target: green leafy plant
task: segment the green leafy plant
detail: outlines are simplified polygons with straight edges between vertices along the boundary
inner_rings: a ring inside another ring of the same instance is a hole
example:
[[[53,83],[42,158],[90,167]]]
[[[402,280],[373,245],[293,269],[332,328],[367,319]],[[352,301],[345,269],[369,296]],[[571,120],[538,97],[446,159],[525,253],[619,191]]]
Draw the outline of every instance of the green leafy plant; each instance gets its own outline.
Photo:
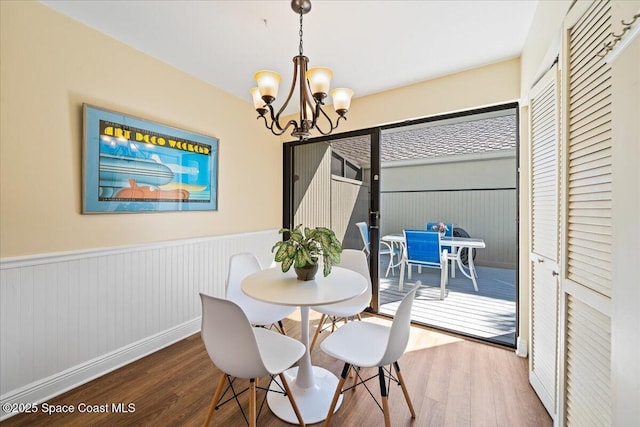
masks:
[[[274,260],[281,263],[282,272],[287,272],[292,266],[300,268],[317,263],[320,256],[323,258],[323,275],[326,277],[331,271],[332,265],[340,262],[340,256],[342,252],[342,247],[340,242],[331,229],[323,227],[316,227],[312,229],[307,227],[302,230],[301,224],[292,229],[283,228],[279,230],[279,234],[289,233],[289,239],[277,242],[272,248],[272,252],[277,249]]]

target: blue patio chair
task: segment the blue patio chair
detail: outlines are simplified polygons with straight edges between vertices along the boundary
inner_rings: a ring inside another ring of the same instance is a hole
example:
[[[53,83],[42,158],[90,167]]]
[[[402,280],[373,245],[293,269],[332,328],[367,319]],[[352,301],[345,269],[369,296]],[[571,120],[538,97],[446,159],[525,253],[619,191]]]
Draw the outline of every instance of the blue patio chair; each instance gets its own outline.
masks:
[[[405,266],[410,268],[414,265],[422,267],[441,269],[440,299],[444,299],[445,295],[445,290],[448,279],[447,258],[447,251],[441,248],[439,232],[420,230],[403,230],[405,241],[405,255],[401,265],[399,285],[399,291],[403,290]]]
[[[441,245],[442,250],[447,250],[448,260],[451,261],[451,277],[455,278],[455,272],[457,259],[459,255],[455,249],[448,245]],[[449,238],[453,237],[453,229],[454,231],[453,223],[444,223],[448,229],[445,232],[443,237],[447,237]],[[436,231],[439,222],[427,222],[426,227],[425,227],[427,231]]]
[[[387,277],[390,269],[394,275],[395,273],[395,267],[398,263],[394,264],[394,260],[395,256],[399,253],[399,248],[393,247],[386,242],[380,240],[379,250],[379,254],[382,255],[389,256],[390,257],[388,265],[386,271],[385,277]],[[370,254],[370,245],[369,228],[367,222],[359,222],[355,224],[358,228],[364,245],[362,250],[368,257]]]

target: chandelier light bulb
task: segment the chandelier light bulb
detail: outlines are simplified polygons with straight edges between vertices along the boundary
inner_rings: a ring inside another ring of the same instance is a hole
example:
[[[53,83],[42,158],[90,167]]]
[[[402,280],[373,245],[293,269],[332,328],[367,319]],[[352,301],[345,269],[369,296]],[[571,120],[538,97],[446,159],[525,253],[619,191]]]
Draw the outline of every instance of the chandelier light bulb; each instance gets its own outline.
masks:
[[[331,91],[331,96],[333,100],[333,104],[334,108],[341,116],[345,114],[349,110],[350,106],[351,99],[353,95],[353,90],[346,88],[337,88]]]

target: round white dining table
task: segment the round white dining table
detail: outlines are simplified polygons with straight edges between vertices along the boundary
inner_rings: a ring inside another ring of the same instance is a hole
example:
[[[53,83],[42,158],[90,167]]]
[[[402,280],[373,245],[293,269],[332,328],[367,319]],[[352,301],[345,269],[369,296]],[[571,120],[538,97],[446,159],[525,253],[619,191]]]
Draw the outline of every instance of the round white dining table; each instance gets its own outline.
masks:
[[[367,281],[362,275],[354,271],[334,266],[329,276],[324,277],[320,268],[314,280],[306,281],[298,280],[293,269],[285,273],[278,267],[263,270],[248,276],[241,282],[241,288],[244,293],[251,297],[264,302],[282,305],[299,306],[301,314],[301,341],[305,346],[306,350],[297,367],[293,367],[284,372],[305,424],[313,424],[325,419],[339,379],[331,372],[321,367],[312,365],[309,350],[309,311],[311,306],[331,304],[344,301],[362,294],[367,290]],[[281,393],[279,386],[273,384],[267,395],[267,402],[272,412],[281,419],[293,424],[298,424],[297,419],[287,397]],[[336,411],[341,403],[342,395],[336,407]]]

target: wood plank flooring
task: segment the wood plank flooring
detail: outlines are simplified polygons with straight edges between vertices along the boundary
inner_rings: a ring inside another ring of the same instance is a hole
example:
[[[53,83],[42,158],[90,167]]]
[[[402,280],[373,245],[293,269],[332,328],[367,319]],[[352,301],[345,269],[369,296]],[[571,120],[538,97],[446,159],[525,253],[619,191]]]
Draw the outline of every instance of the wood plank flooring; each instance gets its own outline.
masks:
[[[397,268],[395,274],[380,278],[380,313],[393,316],[404,295],[411,289],[416,280],[421,280],[424,286],[418,291],[412,312],[412,320],[419,323],[509,346],[515,347],[516,331],[516,303],[515,270],[478,266],[478,292],[475,291],[471,280],[467,278],[458,270],[455,278],[449,277],[445,299],[440,301],[440,270],[425,268],[419,275],[415,266],[411,280],[406,280],[402,291],[398,290],[399,272]]]
[[[389,397],[392,426],[527,426],[544,427],[553,425],[551,419],[528,382],[527,361],[516,356],[513,351],[460,338],[414,325],[406,352],[399,362],[418,418],[412,420],[400,388],[392,384]],[[203,423],[219,374],[209,359],[201,339],[197,334],[46,402],[50,405],[72,405],[75,413],[47,415],[42,413],[17,415],[2,422],[2,426],[197,426]],[[355,390],[346,393],[343,405],[333,417],[332,426],[384,426],[382,413],[362,386]],[[245,422],[236,404],[230,401],[214,414],[211,426],[246,426]],[[339,375],[342,363],[324,354],[318,344],[312,355],[313,364],[322,366]],[[265,403],[257,425],[268,427],[288,425],[272,415]],[[299,315],[297,311],[284,322],[289,335],[298,338],[300,334]],[[81,403],[89,405],[108,405],[109,413],[78,413]],[[135,404],[135,410],[127,413],[114,413],[110,404]],[[368,315],[366,321],[389,323],[387,319]],[[247,413],[248,397],[246,393],[239,399]],[[312,312],[311,334],[320,316]],[[373,381],[369,387],[379,397],[377,382]],[[319,340],[323,340],[327,333],[321,333]],[[258,400],[264,396],[263,392],[258,392]],[[264,378],[260,385],[267,386]],[[243,385],[249,382],[238,380]]]

